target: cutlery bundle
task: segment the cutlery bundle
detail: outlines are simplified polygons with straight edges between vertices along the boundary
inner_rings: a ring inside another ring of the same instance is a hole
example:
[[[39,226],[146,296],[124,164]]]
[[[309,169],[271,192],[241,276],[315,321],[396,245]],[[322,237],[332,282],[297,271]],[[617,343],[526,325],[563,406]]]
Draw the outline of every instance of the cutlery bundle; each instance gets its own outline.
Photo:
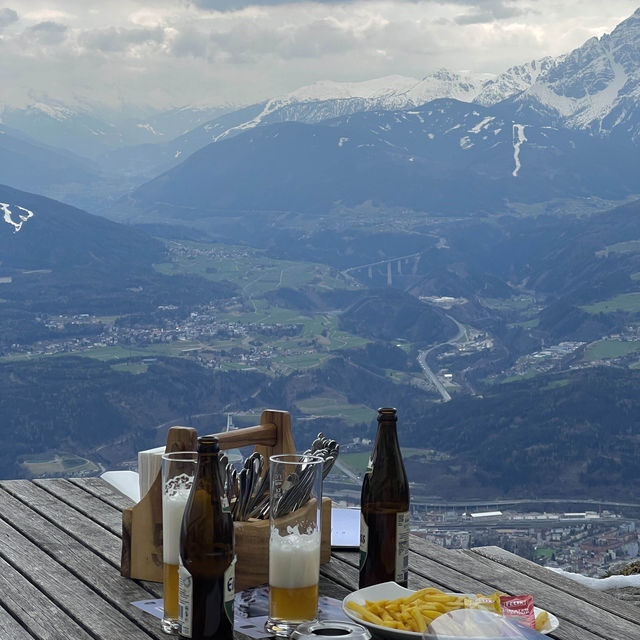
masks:
[[[242,469],[238,471],[229,461],[226,455],[222,454],[220,460],[222,475],[225,480],[224,491],[231,507],[232,516],[235,521],[246,521],[252,518],[269,519],[269,465],[259,453],[255,452],[244,460]],[[304,465],[300,465],[287,477],[287,488],[278,502],[276,516],[280,517],[298,509],[308,501],[312,476]],[[327,476],[339,454],[339,446],[336,441],[324,437],[320,432],[309,448],[303,453],[323,457],[323,479]]]

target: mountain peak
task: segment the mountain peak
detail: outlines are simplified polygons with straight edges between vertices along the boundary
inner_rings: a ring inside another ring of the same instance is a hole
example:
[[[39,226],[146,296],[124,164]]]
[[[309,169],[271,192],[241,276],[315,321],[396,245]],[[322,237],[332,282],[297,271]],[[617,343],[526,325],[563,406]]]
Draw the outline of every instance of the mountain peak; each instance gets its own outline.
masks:
[[[416,79],[400,75],[391,75],[370,80],[355,82],[318,81],[299,88],[277,99],[283,102],[298,101],[302,102],[311,101],[320,101],[334,99],[347,99],[356,98],[369,99],[391,94],[401,91],[405,91],[417,83]]]
[[[634,139],[640,135],[640,123],[636,123],[633,115],[640,91],[640,8],[630,17],[618,25],[610,34],[589,38],[584,44],[565,55],[557,58],[516,99],[522,102],[528,102],[536,109],[542,108],[557,114],[558,121],[569,128],[590,130],[599,135],[609,135],[613,129],[626,130],[625,136]]]

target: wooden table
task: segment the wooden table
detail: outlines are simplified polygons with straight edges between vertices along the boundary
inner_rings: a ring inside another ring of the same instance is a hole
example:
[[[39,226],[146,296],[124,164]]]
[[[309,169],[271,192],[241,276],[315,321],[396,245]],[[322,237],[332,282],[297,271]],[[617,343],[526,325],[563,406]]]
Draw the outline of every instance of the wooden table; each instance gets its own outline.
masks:
[[[0,640],[97,640],[131,640],[168,639],[160,630],[158,619],[132,605],[133,601],[153,599],[161,596],[161,585],[128,580],[119,575],[121,543],[121,511],[132,502],[100,478],[75,479],[17,480],[0,482]],[[410,561],[410,588],[432,585],[452,591],[490,593],[497,589],[513,594],[532,593],[537,604],[555,614],[560,620],[560,627],[551,637],[563,640],[640,640],[640,609],[577,583],[495,547],[476,548],[470,551],[450,551],[412,537]],[[321,567],[321,593],[341,599],[357,586],[357,551],[333,552],[331,562]]]

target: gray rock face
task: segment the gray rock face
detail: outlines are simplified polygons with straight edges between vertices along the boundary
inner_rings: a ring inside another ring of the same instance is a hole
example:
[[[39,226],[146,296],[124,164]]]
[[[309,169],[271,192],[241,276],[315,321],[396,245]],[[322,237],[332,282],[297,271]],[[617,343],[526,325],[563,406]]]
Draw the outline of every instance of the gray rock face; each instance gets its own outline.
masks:
[[[600,38],[591,38],[580,47],[566,55],[547,62],[547,69],[540,74],[533,83],[518,96],[517,100],[534,108],[542,108],[553,111],[557,114],[559,124],[568,128],[585,129],[602,136],[614,134],[636,140],[640,134],[640,121],[637,116],[640,97],[640,10],[637,10],[632,16],[618,25],[611,34],[606,34]]]

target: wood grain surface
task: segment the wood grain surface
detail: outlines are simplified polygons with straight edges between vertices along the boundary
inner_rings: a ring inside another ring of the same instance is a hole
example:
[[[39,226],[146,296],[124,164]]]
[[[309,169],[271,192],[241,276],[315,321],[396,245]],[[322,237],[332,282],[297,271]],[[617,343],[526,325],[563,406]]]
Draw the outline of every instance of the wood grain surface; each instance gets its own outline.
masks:
[[[99,478],[16,480],[0,482],[0,640],[164,640],[159,619],[133,606],[131,602],[161,597],[161,584],[128,579],[120,575],[122,540],[122,511],[132,506],[131,500]],[[445,549],[411,536],[409,587],[414,589],[433,585],[446,591],[488,593],[498,590],[515,595],[531,593],[537,605],[556,615],[560,621],[558,629],[548,637],[558,640],[640,640],[640,615],[637,607],[585,586],[496,547],[485,547],[462,551]],[[340,600],[358,587],[358,550],[334,549],[330,562],[321,566],[320,593]],[[246,640],[245,636],[236,632],[238,640]]]

